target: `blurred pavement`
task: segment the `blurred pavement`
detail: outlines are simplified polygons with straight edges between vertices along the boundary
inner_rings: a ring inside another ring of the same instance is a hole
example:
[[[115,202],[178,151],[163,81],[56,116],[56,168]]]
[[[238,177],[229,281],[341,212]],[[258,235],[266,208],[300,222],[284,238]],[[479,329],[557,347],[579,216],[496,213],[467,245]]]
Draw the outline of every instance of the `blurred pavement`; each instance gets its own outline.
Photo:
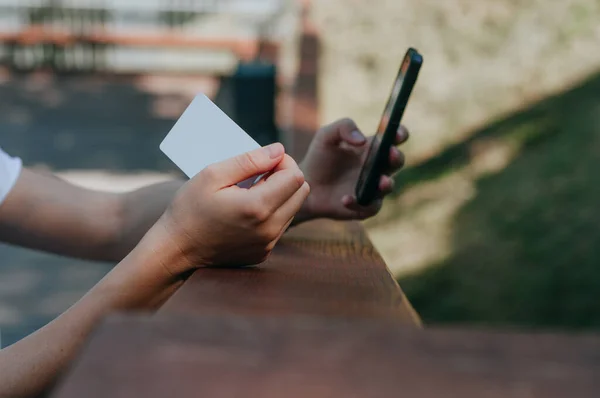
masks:
[[[0,81],[0,106],[5,116],[0,121],[0,144],[8,153],[21,157],[27,166],[48,169],[71,182],[91,188],[110,191],[125,191],[170,178],[179,172],[159,150],[157,145],[168,131],[191,96],[197,91],[210,92],[211,87],[204,78],[182,81],[148,77],[122,77],[72,76],[60,77],[35,74],[20,76],[5,76]],[[38,329],[70,306],[109,271],[113,264],[91,262],[66,258],[0,244],[0,334],[3,347]]]

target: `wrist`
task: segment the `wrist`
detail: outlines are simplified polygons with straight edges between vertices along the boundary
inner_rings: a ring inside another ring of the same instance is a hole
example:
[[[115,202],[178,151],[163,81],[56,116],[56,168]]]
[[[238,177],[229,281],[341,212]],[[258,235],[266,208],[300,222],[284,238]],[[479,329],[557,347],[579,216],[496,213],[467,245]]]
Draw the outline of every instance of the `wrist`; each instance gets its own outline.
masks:
[[[316,207],[314,205],[314,192],[315,188],[310,177],[310,173],[307,171],[306,166],[303,160],[299,165],[299,167],[305,175],[305,180],[309,185],[311,190],[291,224],[291,226],[295,226],[304,222],[310,221],[315,219],[324,217],[324,215],[320,215],[315,211]]]
[[[166,232],[158,222],[148,232],[134,249],[97,285],[89,292],[95,297],[94,301],[103,302],[104,307],[121,310],[145,310],[157,308],[181,286],[189,274],[184,272],[177,272],[173,270],[188,270],[187,261],[176,246],[172,245]]]
[[[299,163],[299,167],[304,174],[305,180],[310,187],[310,192],[294,220],[292,225],[296,225],[304,222],[322,218],[328,218],[330,215],[319,201],[326,195],[328,194],[328,189],[321,184],[315,182],[312,176],[315,175],[314,161],[312,167],[309,167],[310,162],[305,158]]]
[[[292,222],[291,226],[295,226],[300,224],[304,222],[310,221],[322,217],[318,213],[314,211],[314,207],[312,204],[313,200],[312,199],[313,196],[311,191],[306,199],[302,205],[300,209],[294,218],[293,222]]]
[[[142,256],[150,256],[154,265],[160,265],[159,269],[164,272],[164,276],[176,279],[182,279],[191,271],[199,267],[190,258],[189,245],[181,239],[183,235],[165,212],[142,239],[139,245],[133,250],[143,253]]]

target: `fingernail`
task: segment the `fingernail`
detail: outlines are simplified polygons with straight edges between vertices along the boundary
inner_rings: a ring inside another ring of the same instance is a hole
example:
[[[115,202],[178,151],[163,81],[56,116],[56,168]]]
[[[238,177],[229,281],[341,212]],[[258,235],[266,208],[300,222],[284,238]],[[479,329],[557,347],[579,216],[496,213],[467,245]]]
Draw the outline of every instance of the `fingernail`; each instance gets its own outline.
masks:
[[[355,130],[351,132],[351,136],[352,138],[355,142],[360,143],[364,142],[366,139],[359,131]]]
[[[352,202],[352,200],[350,196],[346,195],[347,196],[342,197],[342,204],[345,206],[347,206],[351,204]]]
[[[285,151],[283,145],[279,143],[275,143],[269,145],[264,148],[267,152],[270,158],[274,159],[275,158],[279,157],[284,154]]]

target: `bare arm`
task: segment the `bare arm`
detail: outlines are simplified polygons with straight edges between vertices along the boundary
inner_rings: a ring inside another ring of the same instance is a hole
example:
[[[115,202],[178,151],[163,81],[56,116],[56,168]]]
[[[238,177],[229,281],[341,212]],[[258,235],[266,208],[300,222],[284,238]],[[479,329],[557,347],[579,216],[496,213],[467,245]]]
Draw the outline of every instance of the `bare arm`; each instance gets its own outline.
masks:
[[[198,267],[204,265],[257,264],[267,258],[279,238],[308,195],[309,188],[295,162],[285,155],[282,145],[274,145],[218,163],[196,176],[179,192],[171,207],[164,213],[133,250],[87,294],[67,311],[42,329],[17,343],[0,351],[0,398],[34,396],[48,389],[76,353],[95,324],[110,311],[151,310],[159,306],[176,291],[186,277]],[[236,181],[240,181],[275,169],[274,174],[259,185],[248,190],[231,187]]]
[[[127,255],[150,227],[162,214],[184,181],[174,181],[153,185],[124,194],[113,194],[93,191],[75,186],[54,176],[35,173],[25,169],[5,202],[0,207],[0,241],[70,256],[99,260],[118,261]],[[353,195],[354,187],[369,146],[354,122],[348,119],[343,119],[320,129],[313,140],[306,156],[300,166],[312,188],[310,195],[294,219],[292,226],[315,218],[360,219],[375,215],[381,206],[380,200],[368,207],[362,208],[356,204]],[[390,175],[402,166],[405,157],[394,147],[390,154]],[[381,178],[380,189],[384,195],[393,189],[393,181],[388,174]],[[408,140],[408,131],[401,126],[396,139],[396,145]]]
[[[124,258],[134,247],[165,210],[177,191],[185,182],[176,180],[152,185],[128,193],[118,194],[95,191],[76,186],[53,175],[39,173],[24,169],[11,193],[0,208],[0,241],[69,256],[95,260],[118,261]],[[352,192],[355,178],[336,178],[321,184],[315,182],[313,191],[296,216],[292,226],[319,217],[328,217],[345,219],[364,218],[357,211],[345,209],[340,200],[345,192]],[[315,170],[319,171],[324,160],[332,157],[331,149],[313,149],[301,165],[309,182],[318,181]],[[332,134],[326,128],[317,135]],[[331,166],[324,169],[336,170],[341,168]]]
[[[184,182],[178,181],[157,184],[124,194],[105,193],[78,187],[52,175],[43,174],[24,169],[11,192],[0,208],[0,241],[69,256],[98,260],[118,261],[124,258],[133,248],[164,211],[177,190]]]
[[[74,185],[51,174],[40,173],[24,169],[17,182],[5,201],[0,207],[0,241],[21,246],[68,256],[101,261],[119,261],[129,253],[161,215],[184,182],[177,180],[150,185],[131,192],[117,194],[91,190]],[[312,219],[310,212],[304,205],[294,220],[293,225]]]
[[[0,351],[0,398],[36,396],[52,387],[57,377],[77,352],[96,323],[109,312],[129,310],[153,310],[173,294],[183,282],[182,277],[173,277],[166,266],[172,266],[182,261],[180,254],[164,243],[169,241],[168,237],[160,232],[160,228],[154,228],[130,254],[114,268],[91,290],[67,311],[46,326],[15,344]]]
[[[151,185],[123,194],[117,195],[117,206],[119,213],[116,232],[112,233],[110,248],[106,252],[109,256],[109,260],[120,260],[130,252],[154,223],[158,220],[174,197],[177,191],[185,183],[182,181],[175,180]]]

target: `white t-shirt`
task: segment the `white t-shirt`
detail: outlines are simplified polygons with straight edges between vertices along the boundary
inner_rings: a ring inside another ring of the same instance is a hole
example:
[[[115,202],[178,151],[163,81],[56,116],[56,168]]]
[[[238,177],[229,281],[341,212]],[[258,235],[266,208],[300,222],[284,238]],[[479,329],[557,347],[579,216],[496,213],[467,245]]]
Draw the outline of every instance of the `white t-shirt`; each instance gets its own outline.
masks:
[[[22,163],[21,158],[11,157],[0,148],[0,205],[1,205],[19,177],[22,167]]]

